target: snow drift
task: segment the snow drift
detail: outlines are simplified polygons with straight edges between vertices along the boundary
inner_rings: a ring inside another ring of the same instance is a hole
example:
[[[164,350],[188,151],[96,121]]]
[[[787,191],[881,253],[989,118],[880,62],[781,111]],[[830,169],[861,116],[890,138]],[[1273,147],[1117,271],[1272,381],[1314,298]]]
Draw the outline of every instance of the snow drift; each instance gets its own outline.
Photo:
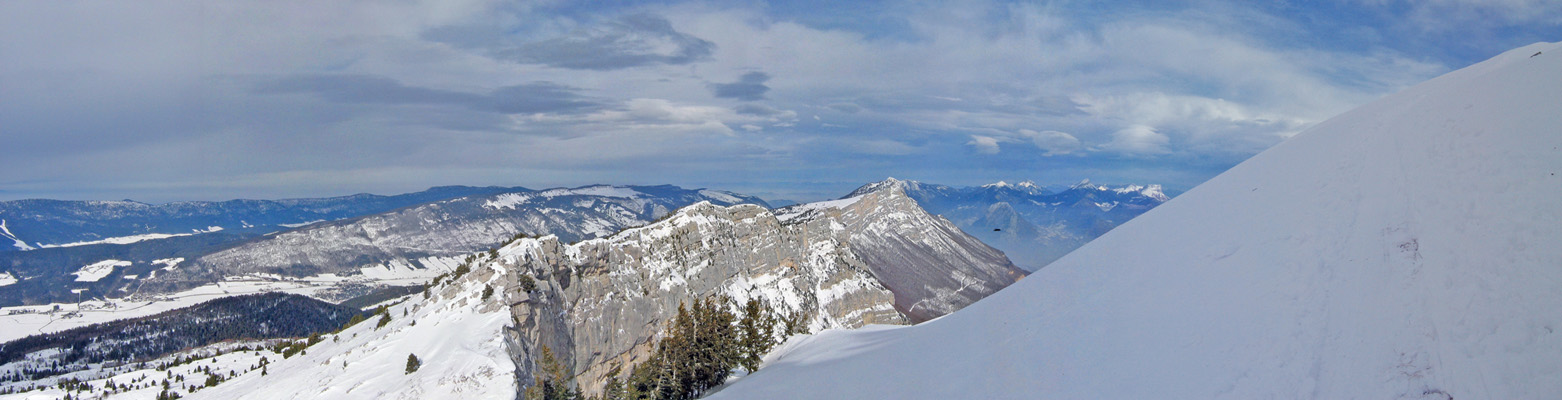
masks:
[[[714,397],[721,398],[1294,398],[1477,399],[1562,398],[1562,245],[1562,111],[1562,43],[1526,46],[1419,85],[1326,121],[1118,228],[1003,291],[954,314],[912,328],[829,332],[814,337]]]

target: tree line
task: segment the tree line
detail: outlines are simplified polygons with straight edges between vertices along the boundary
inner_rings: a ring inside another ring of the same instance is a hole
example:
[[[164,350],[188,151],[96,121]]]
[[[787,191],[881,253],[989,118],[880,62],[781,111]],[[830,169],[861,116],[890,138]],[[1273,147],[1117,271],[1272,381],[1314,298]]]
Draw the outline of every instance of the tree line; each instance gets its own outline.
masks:
[[[751,373],[760,367],[761,357],[778,344],[778,337],[803,332],[804,313],[781,317],[760,299],[751,299],[739,306],[737,312],[729,311],[730,300],[723,296],[695,300],[687,305],[681,303],[675,316],[665,329],[663,338],[655,343],[652,355],[645,361],[635,366],[627,377],[610,376],[600,396],[590,396],[591,400],[659,400],[692,399],[723,383],[738,367]],[[544,346],[541,350],[532,385],[524,391],[527,400],[576,400],[587,399],[572,383],[572,372],[558,361],[551,349]]]

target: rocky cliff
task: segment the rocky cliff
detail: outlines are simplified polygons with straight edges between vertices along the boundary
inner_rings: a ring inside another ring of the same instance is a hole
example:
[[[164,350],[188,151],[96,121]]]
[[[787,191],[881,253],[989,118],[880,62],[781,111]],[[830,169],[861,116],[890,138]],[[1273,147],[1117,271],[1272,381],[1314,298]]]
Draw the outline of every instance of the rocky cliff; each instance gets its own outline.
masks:
[[[739,302],[758,297],[782,314],[806,316],[810,330],[857,327],[867,324],[906,324],[935,318],[961,308],[1018,280],[1023,274],[999,252],[964,234],[945,219],[927,214],[900,190],[892,188],[841,200],[790,207],[773,212],[751,204],[725,207],[702,203],[678,211],[665,220],[608,237],[567,245],[552,237],[519,240],[500,249],[494,266],[515,271],[505,286],[516,325],[508,333],[520,377],[530,377],[539,346],[547,345],[577,372],[577,383],[588,391],[596,391],[609,376],[623,376],[649,353],[652,342],[683,301],[721,294]],[[520,291],[522,275],[535,280],[536,290]]]

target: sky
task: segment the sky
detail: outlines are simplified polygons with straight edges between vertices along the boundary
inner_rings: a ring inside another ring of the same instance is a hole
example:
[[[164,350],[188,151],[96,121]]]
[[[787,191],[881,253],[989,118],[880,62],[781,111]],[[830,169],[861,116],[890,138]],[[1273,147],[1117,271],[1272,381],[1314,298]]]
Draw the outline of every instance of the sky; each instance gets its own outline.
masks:
[[[1096,1],[1018,2],[952,1],[777,2],[392,0],[390,1],[8,1],[0,3],[0,198],[129,199],[152,202],[404,193],[441,185],[553,187],[593,184],[670,184],[731,190],[775,199],[814,200],[838,197],[864,183],[894,177],[959,186],[999,181],[1154,183],[1187,189],[1322,120],[1419,82],[1536,41],[1562,41],[1562,2],[1544,0]]]

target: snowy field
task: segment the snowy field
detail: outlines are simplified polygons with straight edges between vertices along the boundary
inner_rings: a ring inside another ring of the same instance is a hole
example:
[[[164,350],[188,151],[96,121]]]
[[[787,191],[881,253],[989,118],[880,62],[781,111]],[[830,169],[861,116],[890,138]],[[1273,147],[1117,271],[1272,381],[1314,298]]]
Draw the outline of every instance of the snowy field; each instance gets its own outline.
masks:
[[[38,248],[50,248],[71,247],[101,244],[129,244],[143,241],[164,239],[174,237],[190,236],[205,233],[218,232],[224,229],[219,226],[211,226],[204,230],[192,230],[192,233],[169,234],[154,233],[107,238],[98,240],[74,242],[59,244],[39,244]]]
[[[257,275],[234,278],[169,295],[149,296],[133,294],[117,299],[89,299],[79,303],[64,303],[0,308],[0,343],[36,334],[56,332],[97,323],[151,315],[222,297],[271,292],[285,292],[325,299],[329,291],[338,290],[345,285],[410,286],[423,284],[436,275],[453,270],[459,261],[460,257],[431,257],[418,260],[427,268],[419,269],[405,263],[367,267],[360,270],[361,274],[347,277],[327,274],[303,278]],[[155,262],[175,269],[182,259],[163,259]],[[107,275],[111,270],[93,269],[97,279]],[[93,265],[108,263],[115,260],[107,260]]]
[[[75,282],[95,282],[100,280],[113,272],[114,268],[119,267],[127,267],[133,264],[129,261],[115,260],[111,259],[101,261],[81,267],[71,275],[76,275]]]

